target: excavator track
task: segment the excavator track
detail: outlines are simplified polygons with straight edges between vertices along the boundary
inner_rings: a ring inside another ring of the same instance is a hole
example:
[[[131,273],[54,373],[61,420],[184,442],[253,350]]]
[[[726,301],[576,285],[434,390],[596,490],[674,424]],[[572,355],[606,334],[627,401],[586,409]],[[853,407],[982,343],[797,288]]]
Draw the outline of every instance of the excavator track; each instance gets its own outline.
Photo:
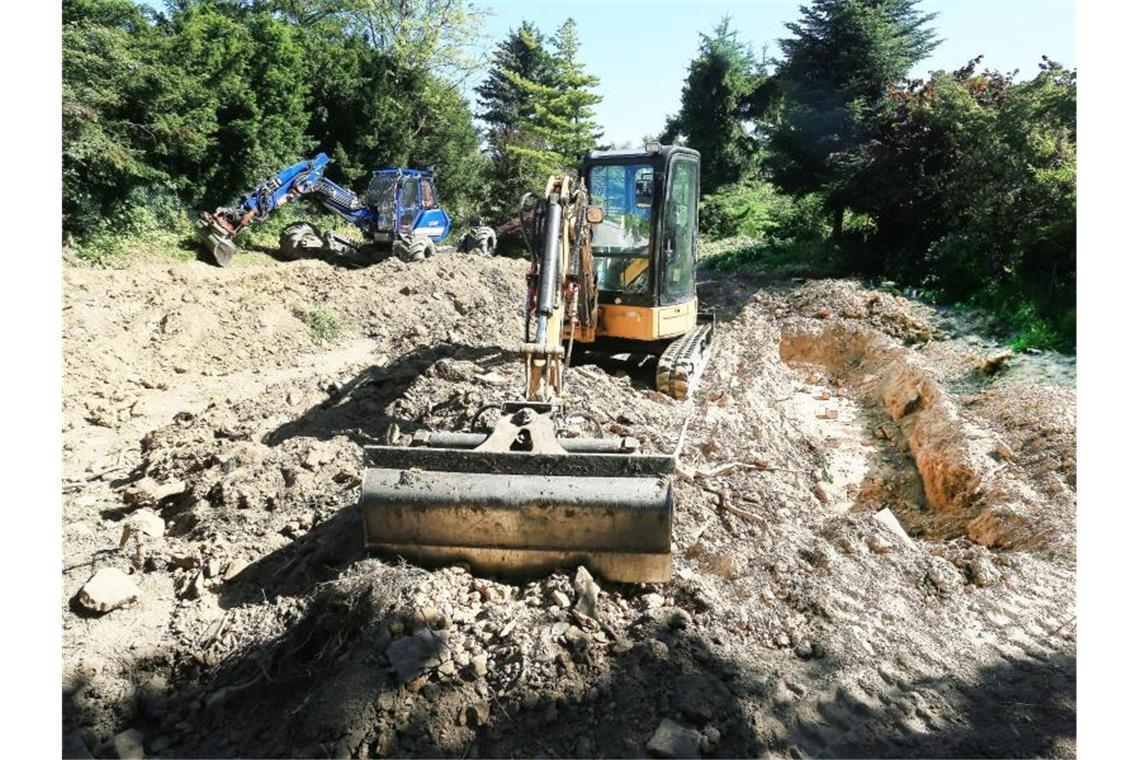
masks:
[[[696,392],[702,374],[709,361],[714,324],[710,322],[698,325],[681,337],[672,342],[661,355],[658,362],[656,374],[656,383],[658,391],[679,400],[687,399]]]

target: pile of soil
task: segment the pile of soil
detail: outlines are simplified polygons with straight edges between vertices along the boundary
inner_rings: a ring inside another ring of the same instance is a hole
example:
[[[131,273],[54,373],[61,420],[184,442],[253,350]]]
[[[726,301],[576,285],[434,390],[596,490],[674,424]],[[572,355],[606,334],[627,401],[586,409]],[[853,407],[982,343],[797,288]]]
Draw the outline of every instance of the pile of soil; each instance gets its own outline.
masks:
[[[154,756],[755,756],[1075,755],[1074,396],[1070,385],[1019,375],[1019,357],[991,375],[976,371],[984,349],[957,335],[928,307],[843,280],[761,286],[740,278],[703,281],[701,301],[721,314],[712,360],[695,399],[675,402],[652,388],[652,366],[636,356],[605,359],[583,351],[565,378],[572,425],[640,438],[645,450],[679,454],[673,539],[674,578],[664,585],[608,584],[577,567],[520,583],[479,576],[460,566],[432,570],[364,553],[357,510],[363,444],[407,440],[417,429],[458,430],[490,423],[488,407],[518,396],[525,262],[445,253],[410,266],[391,259],[361,270],[313,260],[219,270],[199,263],[145,264],[124,272],[66,269],[64,317],[63,731],[69,752],[125,756],[138,747]],[[82,589],[98,570],[118,569],[134,590],[108,611],[93,611]]]

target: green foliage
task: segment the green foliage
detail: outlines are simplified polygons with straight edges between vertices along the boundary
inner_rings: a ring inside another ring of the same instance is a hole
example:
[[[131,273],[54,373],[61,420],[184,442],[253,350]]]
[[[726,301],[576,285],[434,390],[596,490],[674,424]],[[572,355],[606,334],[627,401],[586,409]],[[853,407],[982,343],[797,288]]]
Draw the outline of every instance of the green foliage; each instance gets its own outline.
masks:
[[[739,236],[711,242],[702,243],[701,264],[718,271],[744,270],[753,273],[783,276],[833,276],[841,271],[844,254],[842,247],[835,241],[823,238],[808,240],[773,239],[766,240]]]
[[[825,234],[827,229],[820,197],[810,195],[799,198],[780,193],[771,183],[757,180],[725,186],[715,193],[704,195],[701,201],[700,218],[702,233],[714,239],[740,235],[758,239],[809,240],[818,238]]]
[[[831,217],[834,237],[842,237],[844,209],[852,206],[863,193],[862,182],[873,173],[867,156],[876,134],[876,118],[884,106],[888,85],[899,81],[939,43],[928,25],[935,15],[919,13],[916,0],[816,0],[801,9],[801,19],[787,25],[793,36],[779,41],[785,57],[776,74],[781,111],[770,137],[767,166],[777,187],[793,194],[821,193]]]
[[[750,48],[737,39],[737,32],[730,27],[730,18],[726,16],[718,24],[711,35],[702,34],[698,56],[690,63],[687,77],[682,89],[680,112],[668,118],[662,138],[667,144],[682,138],[686,145],[700,151],[702,158],[702,191],[706,193],[754,175],[759,155],[759,141],[746,130],[745,119],[749,117],[752,100],[767,78],[767,73],[755,59]]]
[[[314,343],[323,344],[334,342],[341,334],[343,327],[339,316],[333,311],[323,308],[317,308],[305,314],[305,322],[309,327],[311,337]]]
[[[602,98],[592,91],[599,83],[598,78],[587,73],[578,57],[579,44],[575,21],[567,19],[549,42],[534,25],[527,22],[512,30],[496,47],[488,76],[477,89],[482,110],[479,117],[488,124],[488,140],[491,163],[490,182],[495,192],[486,205],[487,215],[500,220],[512,216],[517,210],[519,200],[525,192],[542,192],[547,177],[577,166],[583,154],[595,146],[602,131],[594,120],[593,108]]]
[[[164,194],[181,207],[208,208],[225,204],[282,166],[322,149],[336,160],[329,174],[339,182],[363,182],[372,167],[390,165],[435,166],[444,207],[458,214],[470,213],[482,197],[483,162],[474,121],[456,80],[474,65],[467,51],[479,34],[483,15],[466,3],[429,0],[303,0],[287,2],[239,2],[235,0],[191,0],[170,4],[167,14],[157,14],[126,0],[65,0],[63,9],[64,227],[86,250],[120,248],[96,243],[135,233],[109,225],[132,217],[139,198]]]

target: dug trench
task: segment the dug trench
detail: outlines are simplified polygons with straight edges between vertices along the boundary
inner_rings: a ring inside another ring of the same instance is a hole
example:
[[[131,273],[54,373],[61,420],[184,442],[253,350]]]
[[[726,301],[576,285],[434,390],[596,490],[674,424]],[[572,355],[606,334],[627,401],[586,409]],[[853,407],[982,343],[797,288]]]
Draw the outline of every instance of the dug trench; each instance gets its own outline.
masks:
[[[416,429],[464,430],[487,420],[485,408],[518,394],[521,375],[511,350],[522,330],[525,263],[455,253],[410,265],[391,260],[357,270],[309,260],[217,270],[196,262],[151,264],[114,272],[66,267],[64,289],[63,735],[69,756],[242,756],[1071,756],[1075,754],[1074,393],[1070,382],[1038,369],[1049,357],[1001,359],[988,339],[911,300],[846,281],[768,282],[703,274],[701,300],[723,317],[697,397],[681,403],[655,393],[636,363],[598,366],[586,354],[567,372],[568,403],[583,431],[638,436],[648,451],[680,452],[673,540],[675,578],[659,586],[600,584],[575,568],[519,583],[474,575],[462,566],[430,570],[363,552],[357,512],[362,444],[407,438]],[[84,591],[102,570],[116,583]]]

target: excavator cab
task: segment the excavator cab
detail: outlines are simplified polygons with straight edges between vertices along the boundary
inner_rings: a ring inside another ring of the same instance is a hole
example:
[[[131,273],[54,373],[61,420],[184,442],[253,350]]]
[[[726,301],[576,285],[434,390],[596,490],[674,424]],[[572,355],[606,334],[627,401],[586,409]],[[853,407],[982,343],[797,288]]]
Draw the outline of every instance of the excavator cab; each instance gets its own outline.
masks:
[[[572,326],[568,324],[564,337],[589,349],[611,353],[638,353],[658,356],[657,382],[659,391],[678,398],[688,397],[707,361],[713,326],[712,316],[698,312],[695,279],[697,257],[700,154],[682,146],[663,146],[651,143],[642,151],[593,151],[584,158],[582,170],[592,205],[602,208],[603,220],[594,226],[591,250],[597,294],[596,310],[589,314],[580,309]]]

